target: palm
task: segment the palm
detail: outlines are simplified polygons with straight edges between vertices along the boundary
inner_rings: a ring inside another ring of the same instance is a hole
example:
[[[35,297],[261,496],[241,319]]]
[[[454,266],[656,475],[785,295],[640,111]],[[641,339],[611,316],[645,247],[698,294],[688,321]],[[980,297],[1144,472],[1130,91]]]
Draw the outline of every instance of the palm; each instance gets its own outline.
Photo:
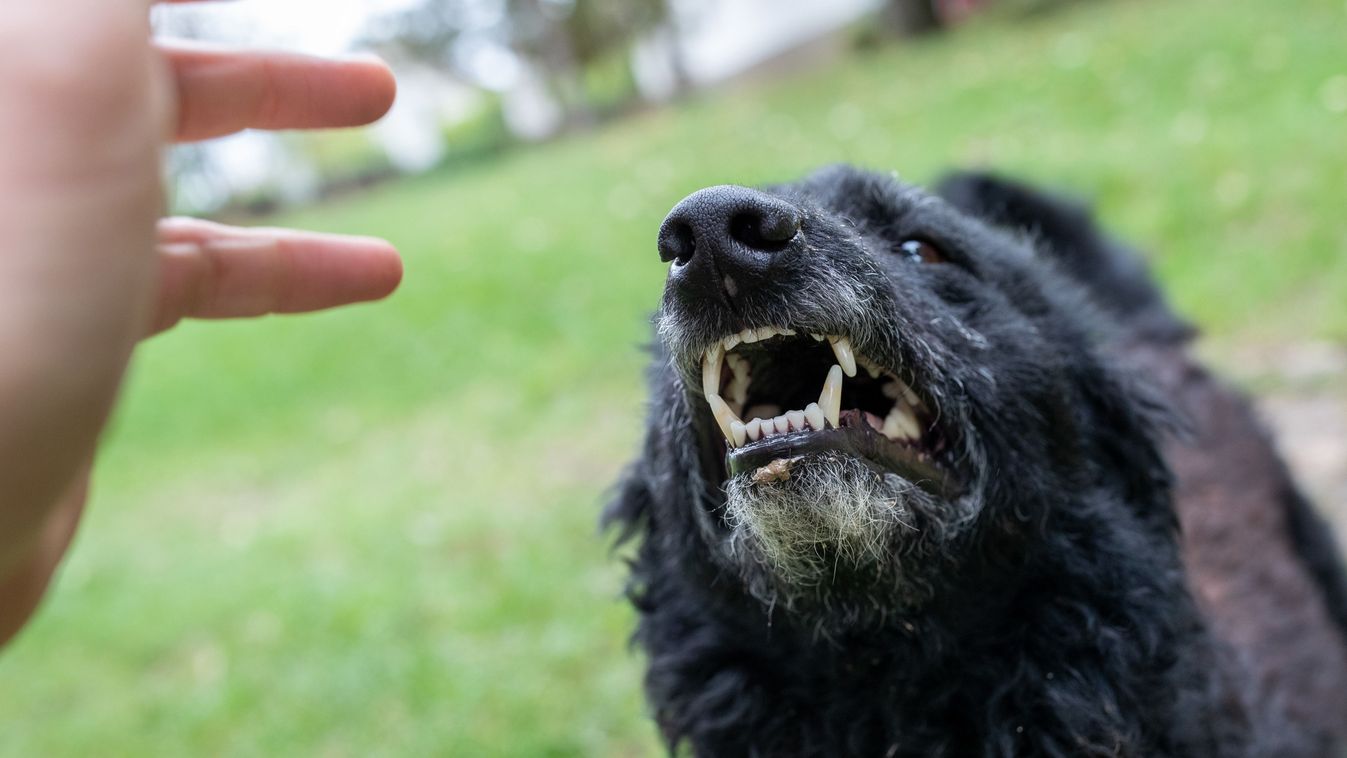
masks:
[[[49,0],[19,5],[0,20],[0,80],[10,92],[0,116],[0,342],[8,361],[0,376],[0,573],[0,642],[26,618],[66,545],[84,498],[88,466],[136,341],[188,317],[223,318],[313,310],[387,296],[401,279],[401,262],[392,247],[383,241],[272,230],[242,230],[189,220],[156,221],[164,202],[158,157],[164,141],[205,139],[248,128],[311,128],[362,124],[379,117],[390,106],[395,86],[386,67],[372,60],[333,62],[282,54],[244,53],[150,44],[146,13],[151,1]]]

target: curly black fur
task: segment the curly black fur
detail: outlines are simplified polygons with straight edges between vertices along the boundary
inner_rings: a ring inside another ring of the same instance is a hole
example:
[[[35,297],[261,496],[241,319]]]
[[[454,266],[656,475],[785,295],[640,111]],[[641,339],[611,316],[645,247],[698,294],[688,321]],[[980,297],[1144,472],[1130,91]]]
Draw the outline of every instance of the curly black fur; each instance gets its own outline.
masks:
[[[1307,754],[1327,743],[1305,739],[1283,713],[1258,708],[1236,652],[1212,635],[1187,586],[1168,471],[1158,439],[1168,418],[1161,403],[1108,351],[1124,317],[1139,310],[1150,333],[1173,336],[1185,331],[1134,264],[1110,254],[1105,269],[1072,266],[1044,247],[1069,244],[1080,220],[1066,215],[1041,220],[1065,228],[1027,231],[974,206],[973,178],[946,184],[953,203],[881,175],[839,167],[767,191],[801,209],[803,242],[753,291],[692,304],[668,292],[660,314],[661,338],[650,373],[651,407],[643,450],[626,474],[604,520],[638,541],[629,595],[641,615],[635,639],[649,657],[646,691],[667,746],[707,756],[1226,756]],[[697,382],[695,355],[709,338],[768,323],[852,336],[858,350],[909,377],[936,405],[953,444],[941,462],[964,486],[957,495],[913,507],[913,529],[884,532],[889,558],[867,566],[837,565],[834,580],[804,591],[784,593],[770,565],[734,539],[724,516],[725,452]],[[936,244],[948,262],[917,265],[894,252],[912,237]]]

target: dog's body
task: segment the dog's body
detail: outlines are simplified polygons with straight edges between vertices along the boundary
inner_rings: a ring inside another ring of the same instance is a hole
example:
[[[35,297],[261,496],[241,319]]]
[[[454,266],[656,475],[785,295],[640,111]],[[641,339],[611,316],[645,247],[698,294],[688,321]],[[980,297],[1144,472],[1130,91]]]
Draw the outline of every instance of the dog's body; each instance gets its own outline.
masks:
[[[1347,584],[1326,529],[1300,496],[1245,402],[1210,378],[1185,352],[1190,330],[1169,312],[1133,253],[1101,236],[1081,209],[1016,184],[969,174],[945,182],[941,200],[883,177],[836,168],[765,193],[723,188],[691,196],[664,222],[660,251],[674,263],[661,315],[649,433],[606,518],[642,542],[633,564],[632,598],[642,615],[636,637],[649,656],[647,691],[666,741],[704,755],[1108,755],[1167,756],[1333,755],[1347,746]],[[804,403],[826,348],[807,334],[825,335],[837,358],[816,405],[745,425],[738,414]]]

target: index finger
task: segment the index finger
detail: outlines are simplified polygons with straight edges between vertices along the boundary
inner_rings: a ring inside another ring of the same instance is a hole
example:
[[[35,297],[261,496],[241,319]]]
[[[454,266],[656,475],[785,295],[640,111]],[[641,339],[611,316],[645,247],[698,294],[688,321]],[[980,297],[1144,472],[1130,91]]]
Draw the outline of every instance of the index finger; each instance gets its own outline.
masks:
[[[158,224],[161,282],[155,318],[149,329],[150,334],[167,329],[183,318],[240,318],[275,313],[298,313],[325,309],[353,303],[380,299],[392,293],[402,278],[402,262],[396,251],[388,242],[373,238],[340,236],[279,229],[241,229],[196,219],[170,218]]]
[[[271,129],[296,129],[356,126],[375,121],[390,109],[396,93],[396,83],[387,65],[371,55],[333,60],[291,53],[238,51],[191,43],[174,42],[158,44],[172,68],[177,87],[179,108],[176,138],[185,142],[221,136],[248,128]]]

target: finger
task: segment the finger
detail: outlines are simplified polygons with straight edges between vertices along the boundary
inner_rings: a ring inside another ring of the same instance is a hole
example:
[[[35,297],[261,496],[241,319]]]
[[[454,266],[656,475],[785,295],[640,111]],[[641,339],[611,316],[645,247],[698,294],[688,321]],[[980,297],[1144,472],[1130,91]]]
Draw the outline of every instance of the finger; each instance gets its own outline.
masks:
[[[387,65],[372,56],[335,60],[288,53],[236,51],[175,42],[158,45],[174,72],[179,104],[176,138],[182,141],[202,140],[248,129],[297,129],[343,127],[369,124],[386,114],[396,95],[396,81]]]
[[[156,314],[147,334],[162,332],[184,318],[231,318],[312,311],[386,297],[394,291],[402,278],[402,261],[394,248],[383,240],[271,229],[240,229],[192,219],[166,219],[159,224],[161,282]]]

